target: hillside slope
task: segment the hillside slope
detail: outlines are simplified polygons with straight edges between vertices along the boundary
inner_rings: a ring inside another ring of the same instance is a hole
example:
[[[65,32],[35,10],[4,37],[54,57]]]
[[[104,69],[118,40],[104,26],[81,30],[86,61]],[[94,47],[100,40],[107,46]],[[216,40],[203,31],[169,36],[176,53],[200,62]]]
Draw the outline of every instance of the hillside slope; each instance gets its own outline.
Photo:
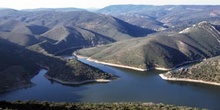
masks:
[[[0,38],[4,39],[19,45],[24,46],[30,46],[38,43],[41,42],[41,41],[37,39],[34,35],[19,33],[5,32],[0,32]]]
[[[19,45],[24,46],[30,46],[33,50],[36,46],[36,49],[44,51],[48,53],[54,54],[73,48],[77,48],[90,47],[104,44],[108,44],[117,41],[138,37],[143,37],[156,31],[152,30],[135,26],[116,18],[110,16],[84,11],[58,11],[50,10],[26,11],[22,11],[6,9],[4,10],[0,10],[1,13],[0,18],[0,37],[7,40]]]
[[[111,43],[116,41],[115,40],[97,33],[93,32],[83,29],[75,27],[59,26],[57,26],[41,35],[39,38],[39,39],[47,41],[51,44],[48,44],[43,46],[40,44],[38,45],[40,45],[50,53],[55,53],[66,49],[73,48],[79,48],[88,47],[105,44]],[[50,50],[54,49],[53,50],[53,51]]]
[[[4,92],[10,90],[16,89],[22,87],[30,86],[32,83],[30,82],[31,78],[35,76],[41,68],[45,68],[49,69],[47,73],[46,74],[47,77],[51,79],[59,79],[59,81],[61,81],[71,83],[76,83],[84,81],[88,81],[88,80],[92,82],[98,79],[109,79],[107,80],[113,79],[114,76],[106,73],[102,71],[73,59],[71,60],[67,60],[47,54],[43,54],[33,51],[27,49],[18,45],[14,44],[3,39],[0,39],[0,79],[1,77],[0,86],[0,92]]]
[[[4,13],[0,16],[0,20],[17,20],[26,23],[30,25],[35,25],[44,26],[49,28],[53,28],[55,26],[67,26],[71,27],[72,26],[89,30],[93,32],[95,32],[108,37],[115,40],[121,40],[130,38],[135,37],[145,36],[153,32],[152,30],[138,27],[125,22],[116,18],[110,16],[84,11],[76,11],[66,12],[46,11],[29,12],[21,11],[11,11],[5,10],[8,11]]]
[[[198,24],[188,28],[178,33],[167,33],[155,34],[145,38],[139,38],[118,42],[111,44],[103,46],[80,50],[76,52],[76,54],[88,57],[91,59],[93,59],[104,62],[134,67],[143,69],[160,68],[164,68],[169,69],[186,62],[198,60],[201,60],[205,58],[209,58],[220,54],[220,35],[217,26],[213,26],[213,25],[206,22],[202,22]]]
[[[177,79],[183,79],[184,82],[184,78],[185,79],[192,80],[196,80],[193,82],[199,82],[203,81],[203,83],[218,85],[220,85],[220,56],[215,57],[211,58],[210,58],[192,66],[187,68],[181,68],[174,71],[170,71],[163,75],[167,78],[167,80],[173,79],[177,81],[179,80]],[[185,80],[186,81],[188,80]],[[219,84],[216,84],[217,83]]]

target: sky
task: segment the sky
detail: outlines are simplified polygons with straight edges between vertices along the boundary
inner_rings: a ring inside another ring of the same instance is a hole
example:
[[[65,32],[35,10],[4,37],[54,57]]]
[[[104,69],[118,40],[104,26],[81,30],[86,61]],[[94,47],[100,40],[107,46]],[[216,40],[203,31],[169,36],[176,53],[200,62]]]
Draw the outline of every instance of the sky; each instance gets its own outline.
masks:
[[[21,9],[25,9],[44,8],[62,8],[66,7],[85,8],[102,8],[106,6],[120,4],[135,4],[154,5],[220,5],[220,0],[0,0],[0,8],[6,8]]]

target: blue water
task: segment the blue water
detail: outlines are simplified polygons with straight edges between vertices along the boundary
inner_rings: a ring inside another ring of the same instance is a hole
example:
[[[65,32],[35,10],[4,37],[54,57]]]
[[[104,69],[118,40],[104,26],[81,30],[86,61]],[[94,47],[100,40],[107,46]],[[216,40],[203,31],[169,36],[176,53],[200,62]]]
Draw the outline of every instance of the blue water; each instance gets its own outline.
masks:
[[[68,102],[151,102],[169,104],[187,106],[197,107],[202,108],[216,109],[216,110],[220,109],[220,87],[194,83],[172,82],[166,81],[161,79],[158,74],[163,72],[161,71],[157,71],[141,72],[132,70],[113,67],[103,65],[88,61],[84,59],[78,59],[81,61],[101,69],[109,73],[114,74],[120,77],[118,80],[111,81],[110,83],[93,83],[84,85],[72,86],[68,86],[64,85],[48,80],[44,76],[46,70],[41,70],[38,75],[33,78],[32,81],[36,86],[31,87],[10,92],[2,94],[0,94],[0,100],[6,100],[10,101],[17,100],[36,100],[45,101]]]

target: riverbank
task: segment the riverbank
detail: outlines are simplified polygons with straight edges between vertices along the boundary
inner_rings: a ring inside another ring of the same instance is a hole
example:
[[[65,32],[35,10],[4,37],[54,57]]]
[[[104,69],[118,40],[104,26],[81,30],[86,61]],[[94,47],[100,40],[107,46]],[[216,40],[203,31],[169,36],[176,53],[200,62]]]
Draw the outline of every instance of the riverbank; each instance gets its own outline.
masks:
[[[172,69],[170,68],[165,68],[157,67],[148,69],[144,69],[130,66],[123,65],[110,63],[99,61],[95,59],[92,59],[92,58],[79,55],[78,55],[74,53],[74,57],[75,56],[78,58],[84,58],[89,61],[101,64],[115,67],[123,68],[135,70],[140,71],[156,70],[167,71]]]
[[[90,61],[101,64],[111,66],[117,67],[130,69],[140,71],[146,71],[149,69],[143,69],[129,66],[122,65],[110,63],[99,61],[91,58],[87,58],[88,61]]]
[[[31,79],[37,75],[40,71],[41,70],[34,71],[29,71],[25,73],[21,73],[23,72],[21,71],[18,69],[19,70],[14,70],[16,72],[11,72],[6,75],[8,76],[0,76],[5,78],[1,79],[0,88],[0,93],[4,93],[14,91],[20,89],[29,88],[35,86],[35,84],[31,82]],[[33,74],[28,74],[31,73],[32,73],[33,72]],[[11,69],[12,71],[13,69],[13,68]],[[25,77],[23,76],[26,75]]]
[[[159,74],[160,77],[165,80],[170,81],[175,81],[188,82],[200,83],[205,84],[213,85],[220,86],[220,83],[205,81],[201,80],[197,80],[184,78],[171,78],[167,77],[163,74]]]
[[[52,80],[58,82],[62,84],[69,85],[78,85],[88,83],[98,82],[99,83],[107,83],[111,81],[111,80],[104,79],[100,79],[88,80],[76,82],[63,81],[63,80],[55,78],[53,78],[45,74],[44,76],[46,76],[44,77],[50,80]]]
[[[22,84],[18,85],[15,87],[9,87],[9,88],[4,90],[0,90],[0,93],[5,93],[18,90],[19,89],[29,88],[34,86],[36,85],[32,83],[28,83],[26,84]]]

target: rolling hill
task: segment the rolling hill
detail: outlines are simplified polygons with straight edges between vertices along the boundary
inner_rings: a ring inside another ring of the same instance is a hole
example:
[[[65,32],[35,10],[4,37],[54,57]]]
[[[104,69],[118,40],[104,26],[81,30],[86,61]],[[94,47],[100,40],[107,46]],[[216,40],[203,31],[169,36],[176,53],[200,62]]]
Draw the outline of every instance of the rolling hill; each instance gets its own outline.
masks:
[[[9,9],[0,10],[2,13],[0,16],[0,37],[22,46],[29,46],[33,49],[35,48],[51,54],[55,54],[72,48],[77,48],[90,47],[104,44],[108,44],[117,41],[138,37],[142,37],[154,32],[156,32],[152,30],[135,26],[113,17],[101,14],[98,14],[86,11],[64,11],[66,12],[61,11],[47,10],[48,9],[43,10],[27,11],[21,11]]]
[[[46,46],[42,46],[42,44],[38,44],[40,45],[50,53],[54,53],[57,52],[71,48],[79,48],[88,47],[105,44],[111,43],[116,41],[115,40],[97,33],[87,30],[75,27],[59,26],[57,26],[41,35],[42,36],[38,38],[48,41]],[[57,49],[52,51],[51,51],[48,49]]]
[[[35,36],[27,34],[19,33],[4,32],[0,32],[0,38],[4,39],[19,45],[24,46],[30,46],[40,42],[40,40],[38,40]]]
[[[0,19],[9,20],[17,20],[28,24],[31,25],[46,26],[44,27],[52,28],[57,25],[62,26],[66,26],[70,27],[72,26],[89,30],[100,34],[104,36],[107,36],[113,39],[117,40],[121,40],[129,38],[136,37],[144,36],[153,32],[155,32],[149,29],[147,29],[141,28],[130,24],[116,18],[109,16],[101,14],[91,13],[93,12],[81,11],[62,12],[46,11],[31,12],[19,11],[10,11],[3,13],[0,17]]]
[[[183,63],[188,62],[200,60],[220,55],[220,33],[218,27],[206,22],[202,22],[177,33],[164,33],[164,32],[148,36],[149,37],[131,39],[103,46],[95,47],[87,49],[83,49],[76,52],[76,54],[84,56],[89,57],[89,59],[94,59],[99,61],[104,62],[121,65],[133,67],[145,70],[154,68],[159,69],[170,69]]]

